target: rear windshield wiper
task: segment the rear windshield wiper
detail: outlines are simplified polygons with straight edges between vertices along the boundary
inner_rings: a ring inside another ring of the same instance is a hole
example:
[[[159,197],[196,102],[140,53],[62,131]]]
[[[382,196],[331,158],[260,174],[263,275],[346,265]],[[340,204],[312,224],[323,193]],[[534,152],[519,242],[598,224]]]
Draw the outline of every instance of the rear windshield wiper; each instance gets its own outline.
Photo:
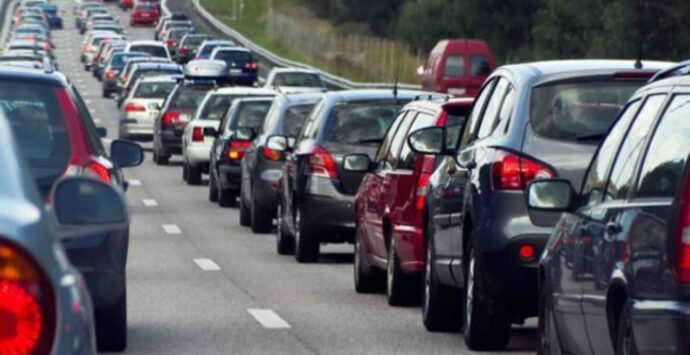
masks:
[[[596,134],[584,135],[576,137],[576,140],[579,141],[592,141],[601,140],[606,137],[607,133],[598,133]]]

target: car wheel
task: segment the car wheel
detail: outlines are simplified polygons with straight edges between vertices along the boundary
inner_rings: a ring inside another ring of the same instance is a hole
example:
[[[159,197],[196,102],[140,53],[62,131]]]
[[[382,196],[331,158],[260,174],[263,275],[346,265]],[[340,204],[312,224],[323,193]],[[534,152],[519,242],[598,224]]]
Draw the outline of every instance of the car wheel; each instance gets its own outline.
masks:
[[[126,293],[126,286],[124,292],[116,304],[105,309],[100,309],[96,308],[95,315],[97,346],[99,352],[121,352],[125,350],[127,343],[127,316]]]
[[[224,189],[218,187],[218,195],[217,199],[219,206],[224,208],[231,207],[235,206],[237,201],[237,193],[233,191]]]
[[[629,303],[626,303],[619,318],[616,342],[616,355],[638,355],[639,353],[636,344],[634,333],[632,328],[631,313],[631,307]]]
[[[388,304],[392,306],[407,306],[414,305],[419,302],[420,290],[420,282],[418,282],[418,275],[405,273],[401,268],[399,258],[396,251],[396,239],[389,230],[389,240],[386,279],[386,291]]]
[[[182,177],[183,181],[187,182],[188,184],[189,170],[188,165],[187,163],[183,163],[182,172]]]
[[[320,253],[320,245],[318,241],[314,240],[315,236],[303,220],[301,208],[297,207],[297,211],[295,217],[296,234],[295,237],[295,257],[298,262],[303,263],[312,263],[318,261]]]
[[[168,165],[170,157],[169,155],[164,155],[159,151],[161,150],[157,149],[155,143],[154,145],[154,152],[153,159],[156,165],[162,166],[163,165]]]
[[[239,199],[240,219],[240,225],[243,226],[247,227],[251,225],[251,212],[244,201],[243,195],[242,197],[241,195]]]
[[[189,164],[187,164],[187,184],[190,185],[200,185],[202,180],[202,171],[200,166],[196,166]]]
[[[354,271],[354,279],[355,291],[358,293],[378,293],[384,291],[385,283],[385,275],[382,270],[376,269],[369,264],[366,258],[366,252],[362,244],[361,235],[361,227],[358,225],[355,230],[354,257],[353,269]]]
[[[422,308],[423,322],[427,330],[433,332],[441,332],[459,330],[462,324],[461,295],[461,290],[441,283],[437,276],[435,266],[435,252],[432,235],[426,235],[426,253],[424,275],[424,287],[422,295]]]
[[[214,203],[219,201],[219,193],[215,177],[214,176],[213,171],[209,171],[209,193],[208,197],[210,202],[214,202]]]
[[[542,283],[539,297],[538,312],[537,344],[537,355],[546,355],[559,353],[555,348],[557,343],[553,333],[555,329],[553,325],[553,314],[551,302],[549,295],[551,289],[547,282]]]
[[[110,96],[110,92],[107,90],[103,89],[102,92],[102,97],[105,98],[109,98]]]
[[[253,233],[270,233],[273,226],[272,224],[273,220],[273,215],[271,215],[270,211],[264,208],[258,204],[256,200],[252,196],[251,215],[251,228]]]
[[[278,202],[277,207],[276,241],[276,245],[277,253],[281,255],[290,255],[294,254],[295,250],[295,239],[288,235],[284,225],[284,217],[283,213],[282,204]]]
[[[466,254],[469,259],[467,263],[466,277],[464,315],[464,333],[465,341],[469,349],[477,351],[502,350],[506,348],[510,337],[511,323],[508,310],[504,302],[497,297],[491,294],[487,288],[482,261],[475,249],[470,245]]]

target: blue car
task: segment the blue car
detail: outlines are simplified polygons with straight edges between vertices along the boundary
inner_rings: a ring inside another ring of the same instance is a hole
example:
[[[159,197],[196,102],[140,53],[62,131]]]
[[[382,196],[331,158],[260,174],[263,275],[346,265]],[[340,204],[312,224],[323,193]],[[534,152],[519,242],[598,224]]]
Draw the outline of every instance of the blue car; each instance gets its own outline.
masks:
[[[38,5],[43,11],[47,19],[48,23],[51,28],[58,28],[63,29],[63,20],[60,14],[61,13],[57,5],[50,3],[43,3]]]

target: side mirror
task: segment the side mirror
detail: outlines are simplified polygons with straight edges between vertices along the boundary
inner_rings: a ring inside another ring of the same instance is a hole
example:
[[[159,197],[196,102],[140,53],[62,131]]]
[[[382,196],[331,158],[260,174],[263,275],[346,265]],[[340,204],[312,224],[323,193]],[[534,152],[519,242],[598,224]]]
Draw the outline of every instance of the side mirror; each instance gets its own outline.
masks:
[[[144,159],[144,152],[140,145],[136,143],[124,140],[114,140],[111,145],[111,150],[110,157],[114,164],[115,164],[119,167],[132,167],[140,165]]]
[[[129,220],[129,216],[126,204],[122,194],[109,185],[97,179],[78,177],[62,179],[55,187],[52,196],[54,213],[58,223],[60,237],[68,238],[105,232],[126,227]]]
[[[240,127],[242,128],[237,128],[237,129],[234,135],[234,139],[232,140],[248,142],[253,140],[254,139],[256,134],[254,129],[246,127]]]
[[[367,172],[371,170],[372,162],[368,155],[364,154],[353,154],[344,156],[343,161],[343,167],[346,171],[357,172]]]
[[[565,212],[569,210],[571,206],[573,197],[573,188],[569,181],[561,179],[546,179],[544,180],[536,180],[528,184],[526,191],[527,204],[529,208],[536,210],[558,212]]]
[[[216,138],[218,135],[218,131],[213,127],[205,127],[203,130],[203,136]]]
[[[286,136],[278,135],[274,135],[269,137],[268,136],[266,143],[266,147],[272,150],[283,152],[287,151],[290,146],[288,138]]]
[[[424,66],[419,66],[416,71],[416,74],[419,76],[423,76],[425,71],[425,70]]]
[[[107,137],[107,129],[103,127],[97,127],[97,132],[100,138],[104,138]]]
[[[446,153],[446,133],[444,127],[428,127],[413,132],[409,135],[407,143],[414,152],[420,154],[441,155]]]

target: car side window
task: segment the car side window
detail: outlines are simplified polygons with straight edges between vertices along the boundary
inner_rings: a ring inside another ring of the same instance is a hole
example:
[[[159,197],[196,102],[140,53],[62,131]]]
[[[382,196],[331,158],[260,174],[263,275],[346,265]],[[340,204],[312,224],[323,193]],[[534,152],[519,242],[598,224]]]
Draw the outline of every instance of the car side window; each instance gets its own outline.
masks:
[[[512,85],[508,88],[508,91],[504,99],[496,121],[492,130],[491,129],[492,133],[503,124],[503,134],[507,133],[509,126],[510,122],[509,121],[514,109],[517,92]]]
[[[405,141],[402,148],[398,165],[398,169],[407,170],[413,170],[416,159],[416,155],[409,146],[406,141],[410,133],[423,128],[432,126],[436,123],[435,116],[425,113],[419,113],[408,131],[405,135]]]
[[[409,111],[405,116],[397,131],[393,137],[389,150],[387,153],[385,158],[379,166],[380,170],[389,170],[395,168],[398,161],[401,149],[406,140],[407,134],[411,125],[415,119],[417,113],[413,111]]]
[[[388,152],[391,143],[400,125],[408,111],[401,111],[398,115],[386,134],[378,150],[376,155],[375,162],[378,163],[382,161],[386,156]]]
[[[643,162],[636,197],[674,197],[677,183],[685,166],[690,150],[687,140],[690,134],[690,95],[676,95],[672,100],[655,131]]]
[[[509,84],[507,80],[500,78],[487,105],[485,113],[481,121],[479,131],[477,137],[479,139],[486,138],[492,133],[496,126],[498,117],[499,110],[504,100],[506,90]]]
[[[321,100],[317,105],[314,110],[310,115],[307,121],[304,126],[302,131],[298,138],[295,146],[297,146],[302,140],[307,139],[315,135],[317,126],[315,122],[321,114],[324,109],[325,105],[325,100]]]
[[[612,171],[606,189],[605,200],[609,200],[624,199],[632,187],[634,180],[634,170],[641,154],[644,143],[652,127],[654,121],[666,98],[666,95],[653,95],[646,100],[637,118],[626,136],[614,162]]]
[[[588,173],[583,183],[582,194],[585,198],[586,202],[586,206],[591,207],[601,202],[608,172],[611,166],[615,153],[638,111],[641,100],[637,100],[628,105],[601,145],[595,157],[590,165]]]
[[[485,105],[493,90],[494,85],[496,81],[492,80],[485,85],[481,92],[476,99],[469,117],[468,118],[463,131],[460,142],[459,147],[462,147],[468,144],[473,137],[480,119],[481,113],[483,112]]]
[[[444,72],[444,77],[456,77],[465,75],[465,61],[464,56],[460,55],[451,55],[446,58]]]

